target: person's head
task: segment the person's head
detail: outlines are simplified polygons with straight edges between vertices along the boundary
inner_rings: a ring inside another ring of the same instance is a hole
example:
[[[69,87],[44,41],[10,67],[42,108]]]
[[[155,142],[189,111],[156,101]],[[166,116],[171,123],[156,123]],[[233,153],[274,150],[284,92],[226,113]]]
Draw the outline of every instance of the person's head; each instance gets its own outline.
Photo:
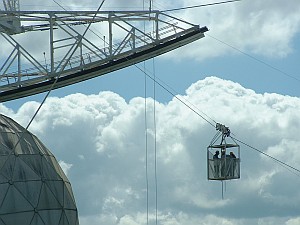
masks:
[[[219,151],[218,150],[214,153],[217,155],[219,155]]]

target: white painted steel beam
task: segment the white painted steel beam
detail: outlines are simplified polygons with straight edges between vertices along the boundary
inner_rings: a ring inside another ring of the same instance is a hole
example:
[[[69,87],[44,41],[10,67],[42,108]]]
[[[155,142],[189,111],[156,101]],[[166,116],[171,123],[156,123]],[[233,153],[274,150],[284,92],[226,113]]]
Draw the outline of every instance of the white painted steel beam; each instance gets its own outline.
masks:
[[[192,24],[158,11],[107,11],[103,12],[89,11],[45,11],[41,12],[29,11],[0,11],[0,43],[0,49],[10,49],[6,59],[2,58],[3,65],[0,64],[0,102],[7,101],[47,91],[57,79],[54,89],[66,86],[120,69],[160,55],[204,37],[207,28]],[[13,18],[20,22],[8,27],[3,26]],[[28,43],[32,37],[40,42],[34,42],[28,47]],[[90,22],[91,26],[88,32],[82,34]],[[37,50],[41,53],[38,57]]]

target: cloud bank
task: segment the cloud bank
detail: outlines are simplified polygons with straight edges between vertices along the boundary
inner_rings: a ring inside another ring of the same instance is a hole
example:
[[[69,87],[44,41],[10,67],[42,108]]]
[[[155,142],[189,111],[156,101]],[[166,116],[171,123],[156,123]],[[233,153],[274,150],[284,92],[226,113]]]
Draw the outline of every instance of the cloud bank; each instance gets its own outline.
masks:
[[[49,97],[31,126],[30,131],[38,136],[53,153],[67,173],[72,184],[79,212],[81,225],[105,224],[110,225],[147,224],[146,152],[147,152],[149,224],[155,221],[155,144],[154,139],[156,133],[157,175],[158,223],[163,225],[218,224],[284,224],[289,225],[298,224],[300,220],[298,203],[300,199],[299,177],[268,158],[241,144],[241,179],[227,182],[224,201],[221,197],[221,182],[207,181],[206,162],[206,149],[215,133],[215,129],[208,123],[175,98],[166,104],[155,102],[156,123],[154,127],[154,103],[152,98],[147,98],[147,130],[145,130],[145,99],[140,97],[133,98],[128,103],[120,96],[112,92],[101,92],[96,95],[73,94],[62,98]],[[258,94],[236,83],[214,77],[208,77],[191,85],[184,96],[177,95],[202,115],[207,114],[209,121],[215,120],[230,127],[235,137],[295,167],[299,167],[300,157],[298,153],[300,146],[298,131],[300,126],[299,121],[300,99],[276,94]],[[0,104],[0,112],[11,117],[25,127],[40,103],[34,102],[26,102],[15,112],[4,105]],[[147,132],[147,149],[144,141]]]
[[[178,11],[174,11],[175,15],[188,21],[202,26],[206,26],[211,30],[205,34],[207,37],[178,51],[190,58],[200,60],[225,56],[225,55],[240,54],[239,50],[250,54],[273,58],[282,58],[287,56],[293,52],[293,40],[299,35],[300,29],[300,17],[299,13],[300,7],[299,1],[295,0],[289,1],[289,4],[282,0],[277,1],[267,0],[263,1],[257,0],[243,0],[243,1],[226,4],[196,8],[187,10]],[[159,9],[172,8],[193,6],[201,4],[204,5],[215,1],[205,1],[189,0],[187,1],[178,1],[178,5],[170,6],[156,3]],[[173,52],[169,54],[175,58],[178,53]]]

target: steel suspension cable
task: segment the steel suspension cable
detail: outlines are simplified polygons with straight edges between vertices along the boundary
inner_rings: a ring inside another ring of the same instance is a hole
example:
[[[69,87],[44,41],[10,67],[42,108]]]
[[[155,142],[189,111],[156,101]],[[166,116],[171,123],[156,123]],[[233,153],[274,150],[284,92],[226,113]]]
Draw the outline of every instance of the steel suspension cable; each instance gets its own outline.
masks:
[[[205,35],[227,46],[244,55],[266,66],[282,74],[299,82],[300,82],[300,79],[294,76],[289,74],[282,70],[276,67],[271,65],[272,64],[266,63],[266,62],[251,55],[230,44],[227,43],[211,35],[207,34]]]
[[[148,170],[148,139],[147,124],[148,120],[147,122],[147,77],[145,73],[144,78],[144,98],[145,96],[144,103],[144,118],[145,136],[145,161],[146,185],[146,199],[147,221],[147,225],[149,224],[149,187]],[[145,66],[145,62],[143,64],[144,68]]]
[[[155,175],[155,206],[156,210],[155,213],[156,225],[157,225],[158,221],[158,193],[157,174],[157,142],[156,117],[156,75],[155,64],[155,60],[154,58],[152,59],[153,65],[153,79],[154,77],[153,84],[153,93],[154,106],[153,104],[154,110],[153,116],[154,124],[154,153],[155,151],[154,157]]]
[[[181,97],[179,98],[186,102],[191,106],[195,108],[199,113],[203,115],[204,118],[205,116],[207,120],[211,120],[211,125],[215,126],[218,122],[211,117],[203,111],[198,108],[197,106],[187,99],[183,97]],[[160,78],[156,76],[156,80],[158,80],[158,82],[155,82],[164,89],[166,90],[167,89],[171,92],[169,92],[173,97],[177,97],[179,96],[175,96],[180,92],[177,91],[161,79]],[[149,73],[151,73],[150,71],[146,69],[146,71],[151,78],[151,75]],[[139,67],[138,69],[140,69]]]
[[[152,67],[154,80],[153,81],[153,101],[154,99],[153,106],[153,110],[154,110],[153,114],[154,132],[154,164],[155,186],[155,221],[156,225],[158,224],[158,191],[157,172],[157,138],[156,119],[156,73],[155,62],[155,58],[152,58]],[[151,12],[154,2],[154,0],[150,0],[150,2],[149,11]],[[155,29],[155,24],[153,21],[153,32]]]
[[[29,122],[25,129],[27,131],[35,118],[39,112],[43,105],[53,89],[59,78],[61,74],[60,72],[56,78],[45,96]],[[18,140],[14,146],[13,150],[12,150],[14,153],[17,146],[20,142],[21,139],[23,138],[24,132],[19,136]],[[98,12],[99,12],[105,1],[106,0],[102,0],[102,1],[92,19],[93,20],[94,20]],[[83,37],[86,34],[89,29],[91,25],[91,23],[89,23],[89,24],[86,28],[83,34],[80,38],[81,41]],[[78,44],[78,46],[80,42],[79,40]]]
[[[145,136],[145,166],[146,190],[146,219],[147,225],[149,224],[149,187],[148,168],[148,133],[147,122],[148,124],[147,115],[147,77],[145,73],[144,74],[144,118]],[[143,71],[147,70],[146,69],[146,63],[147,62],[143,61]],[[146,29],[145,21],[143,22],[143,26],[144,34]],[[145,0],[143,0],[143,11],[145,8]]]
[[[203,115],[208,119],[212,121],[212,123],[218,124],[217,123],[212,117],[211,117],[207,114],[201,110],[194,104],[187,99],[183,97],[180,98],[187,102],[196,109]],[[160,79],[159,78],[155,78],[157,79],[164,85],[168,88],[174,93],[178,93],[175,89],[170,86]]]
[[[191,6],[183,7],[179,8],[175,8],[166,10],[162,10],[161,12],[170,12],[174,11],[183,10],[197,8],[201,7],[210,6],[216,5],[225,4],[229,3],[243,1],[241,0],[228,0],[230,1],[215,2],[216,3],[203,4]]]
[[[232,138],[236,141],[260,153],[261,154],[262,154],[270,158],[276,162],[282,165],[299,173],[300,173],[300,170],[280,160],[264,152],[263,151],[248,144],[243,141],[240,140],[236,138],[231,136],[231,138]],[[297,175],[300,176],[300,174]]]
[[[157,78],[155,81],[153,77],[141,68],[135,64],[134,66],[139,70],[146,74],[147,76],[148,77],[161,87],[171,95],[179,101],[186,106],[195,113],[208,123],[215,128],[215,124],[210,121],[207,119],[202,115],[194,109],[183,100],[177,96],[176,95],[175,93],[174,93],[170,90],[164,86],[164,85],[157,81]]]

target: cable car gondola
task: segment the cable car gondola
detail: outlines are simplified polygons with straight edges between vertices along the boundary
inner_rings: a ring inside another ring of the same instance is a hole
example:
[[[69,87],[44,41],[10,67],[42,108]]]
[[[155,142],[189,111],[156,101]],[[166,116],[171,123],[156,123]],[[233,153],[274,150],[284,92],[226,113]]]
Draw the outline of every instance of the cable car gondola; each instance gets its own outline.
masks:
[[[216,129],[219,132],[215,135],[210,144],[207,148],[207,172],[208,180],[216,180],[223,181],[235,179],[240,179],[240,147],[234,140],[230,135],[230,129],[222,124],[216,123]],[[233,143],[228,143],[225,138],[230,138]],[[221,138],[220,144],[216,144],[219,139]]]

